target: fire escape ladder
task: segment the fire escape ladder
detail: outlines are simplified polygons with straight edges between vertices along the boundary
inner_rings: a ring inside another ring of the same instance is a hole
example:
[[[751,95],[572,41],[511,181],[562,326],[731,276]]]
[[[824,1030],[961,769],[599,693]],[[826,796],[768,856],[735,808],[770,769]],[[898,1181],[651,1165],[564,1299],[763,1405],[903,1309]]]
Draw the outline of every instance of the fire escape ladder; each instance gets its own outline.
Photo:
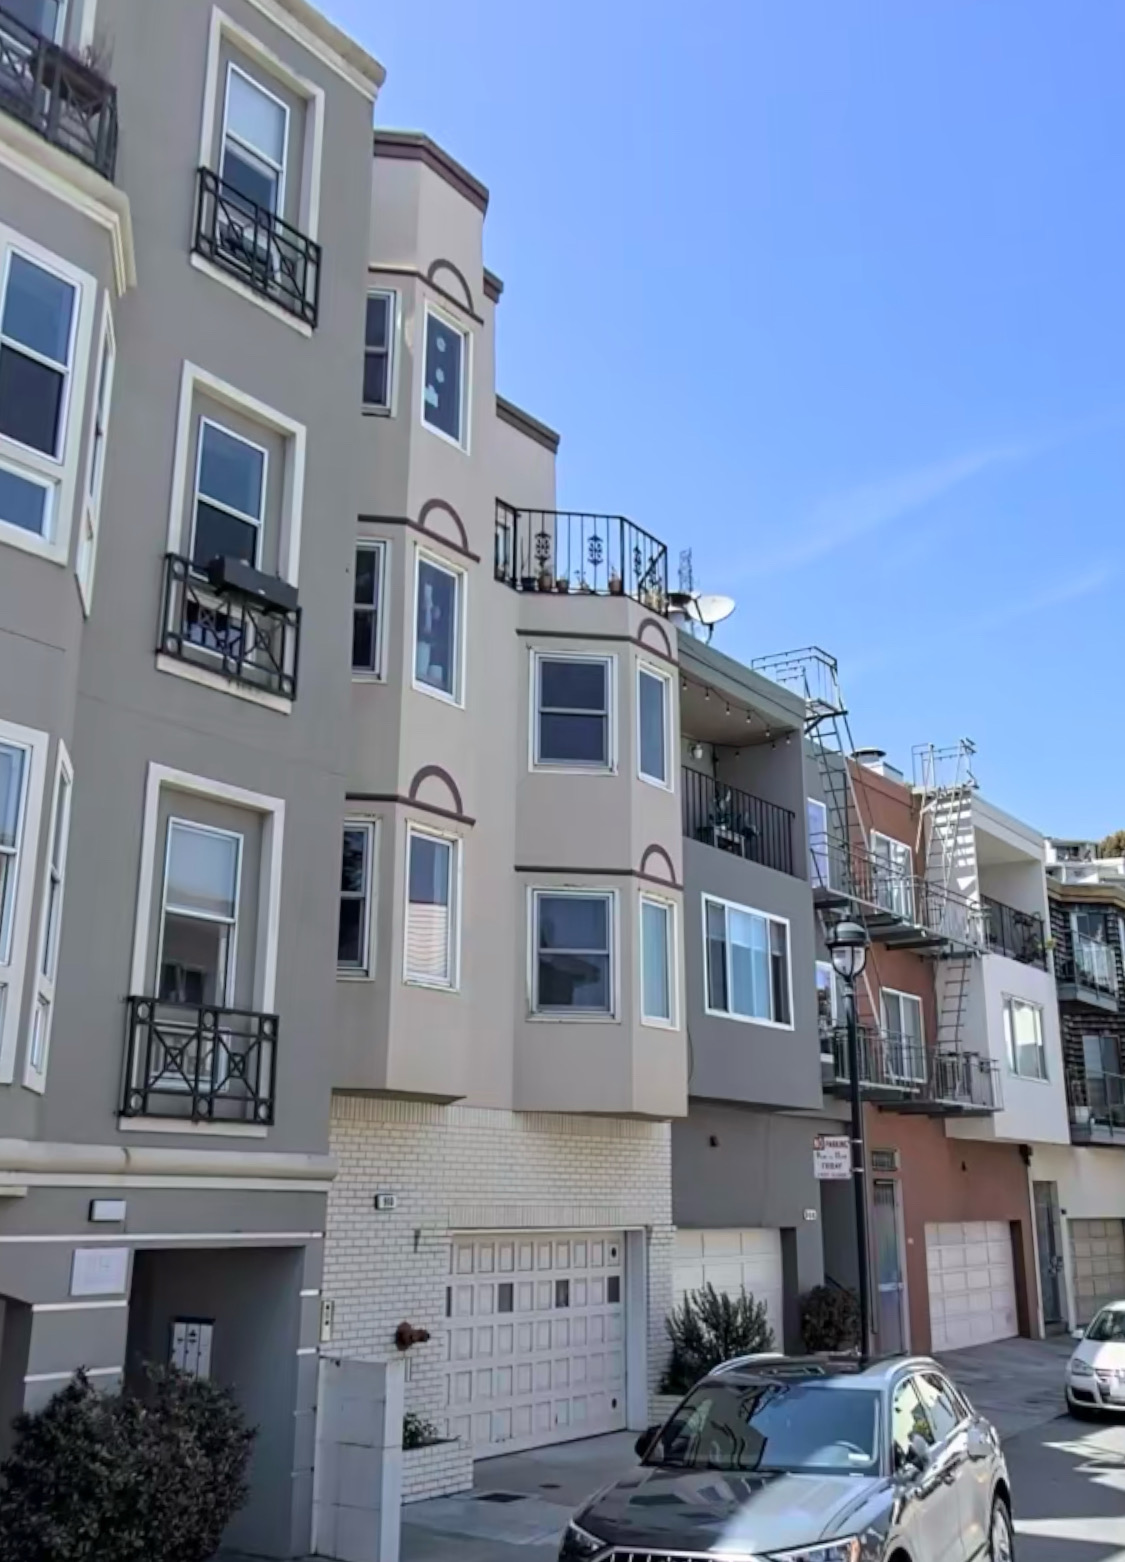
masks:
[[[977,892],[972,823],[972,796],[977,784],[971,768],[976,745],[964,737],[956,745],[943,749],[927,743],[913,749],[914,786],[918,802],[918,855],[923,860],[926,889],[937,900],[933,909],[952,940],[939,954],[936,1050],[960,1055],[964,1014],[973,965],[980,951],[982,925]]]

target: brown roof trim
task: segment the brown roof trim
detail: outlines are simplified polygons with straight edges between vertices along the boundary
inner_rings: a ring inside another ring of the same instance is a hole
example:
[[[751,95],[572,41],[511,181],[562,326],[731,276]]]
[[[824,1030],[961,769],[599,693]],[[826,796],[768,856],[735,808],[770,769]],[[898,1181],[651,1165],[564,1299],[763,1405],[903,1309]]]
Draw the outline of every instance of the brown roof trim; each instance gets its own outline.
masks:
[[[498,394],[496,394],[496,412],[499,419],[547,449],[553,454],[557,453],[561,437],[558,433]]]
[[[428,136],[419,132],[376,129],[373,138],[374,155],[392,160],[418,161],[434,172],[482,213],[486,213],[489,201],[488,189]]]
[[[408,795],[411,802],[417,802],[419,789],[427,779],[436,779],[441,781],[447,789],[453,802],[455,816],[464,818],[464,805],[462,795],[454,779],[447,770],[437,764],[427,764],[417,771],[410,784]]]
[[[368,268],[369,274],[410,277],[423,283],[454,308],[467,316],[480,326],[485,324],[482,317],[466,306],[465,302],[416,267],[370,264]],[[439,261],[435,265],[444,264]]]
[[[475,818],[411,797],[395,793],[368,793],[350,792],[346,794],[346,803],[379,803],[403,806],[419,810],[435,816],[472,827],[476,824]]]
[[[584,867],[530,865],[517,863],[514,869],[517,873],[540,876],[556,876],[633,878],[668,889],[683,890],[683,884],[673,879],[658,877],[638,869],[600,866],[596,867]]]
[[[524,638],[577,640],[631,644],[654,658],[668,662],[670,666],[679,667],[677,660],[649,643],[633,636],[617,633],[570,630],[549,630],[534,628],[518,627],[515,632],[520,637]],[[565,593],[552,593],[556,600],[567,601],[570,595]],[[378,519],[374,517],[362,517],[359,519]]]
[[[385,527],[398,526],[410,529],[425,538],[430,542],[438,544],[474,563],[480,563],[480,556],[458,543],[425,525],[408,517],[374,514],[360,514],[357,518],[358,523]],[[448,511],[459,521],[452,509],[442,501],[428,501],[423,513],[428,513],[430,508],[439,507]]]
[[[499,302],[504,288],[503,281],[494,273],[486,267],[483,272],[483,286],[486,297],[494,303]]]

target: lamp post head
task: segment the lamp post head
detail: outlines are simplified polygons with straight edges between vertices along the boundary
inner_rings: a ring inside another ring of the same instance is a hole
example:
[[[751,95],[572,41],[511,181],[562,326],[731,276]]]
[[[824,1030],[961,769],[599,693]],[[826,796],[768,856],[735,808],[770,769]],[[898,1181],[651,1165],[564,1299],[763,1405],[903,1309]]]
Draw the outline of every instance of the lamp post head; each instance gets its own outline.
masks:
[[[839,975],[847,981],[854,982],[862,973],[865,966],[870,941],[866,928],[856,921],[846,919],[836,922],[827,934],[826,940],[833,966]]]

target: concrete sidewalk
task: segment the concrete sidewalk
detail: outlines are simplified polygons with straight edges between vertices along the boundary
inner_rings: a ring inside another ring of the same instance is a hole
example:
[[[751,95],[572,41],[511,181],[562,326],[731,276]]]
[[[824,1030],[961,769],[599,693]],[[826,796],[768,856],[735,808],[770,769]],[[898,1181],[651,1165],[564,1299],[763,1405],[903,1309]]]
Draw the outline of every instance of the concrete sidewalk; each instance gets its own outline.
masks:
[[[634,1432],[572,1443],[481,1461],[474,1468],[474,1492],[409,1506],[403,1510],[402,1562],[556,1562],[560,1537],[571,1514],[602,1487],[620,1477],[635,1464]],[[1043,1341],[1015,1339],[943,1354],[939,1360],[981,1413],[991,1419],[1004,1438],[1010,1438],[1064,1414],[1063,1367],[1074,1343],[1066,1336]]]

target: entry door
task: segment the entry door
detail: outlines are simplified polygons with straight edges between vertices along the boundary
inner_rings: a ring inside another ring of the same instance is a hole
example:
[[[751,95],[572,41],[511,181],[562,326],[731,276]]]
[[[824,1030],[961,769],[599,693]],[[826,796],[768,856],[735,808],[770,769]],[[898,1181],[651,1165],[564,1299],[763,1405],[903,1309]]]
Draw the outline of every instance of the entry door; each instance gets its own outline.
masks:
[[[1049,1329],[1062,1327],[1063,1322],[1062,1291],[1063,1259],[1061,1249],[1056,1185],[1052,1182],[1037,1182],[1033,1183],[1041,1294],[1045,1327]]]
[[[881,1354],[901,1352],[905,1346],[903,1310],[904,1286],[898,1227],[896,1182],[876,1180],[873,1189],[877,1295],[878,1299],[878,1345]]]

